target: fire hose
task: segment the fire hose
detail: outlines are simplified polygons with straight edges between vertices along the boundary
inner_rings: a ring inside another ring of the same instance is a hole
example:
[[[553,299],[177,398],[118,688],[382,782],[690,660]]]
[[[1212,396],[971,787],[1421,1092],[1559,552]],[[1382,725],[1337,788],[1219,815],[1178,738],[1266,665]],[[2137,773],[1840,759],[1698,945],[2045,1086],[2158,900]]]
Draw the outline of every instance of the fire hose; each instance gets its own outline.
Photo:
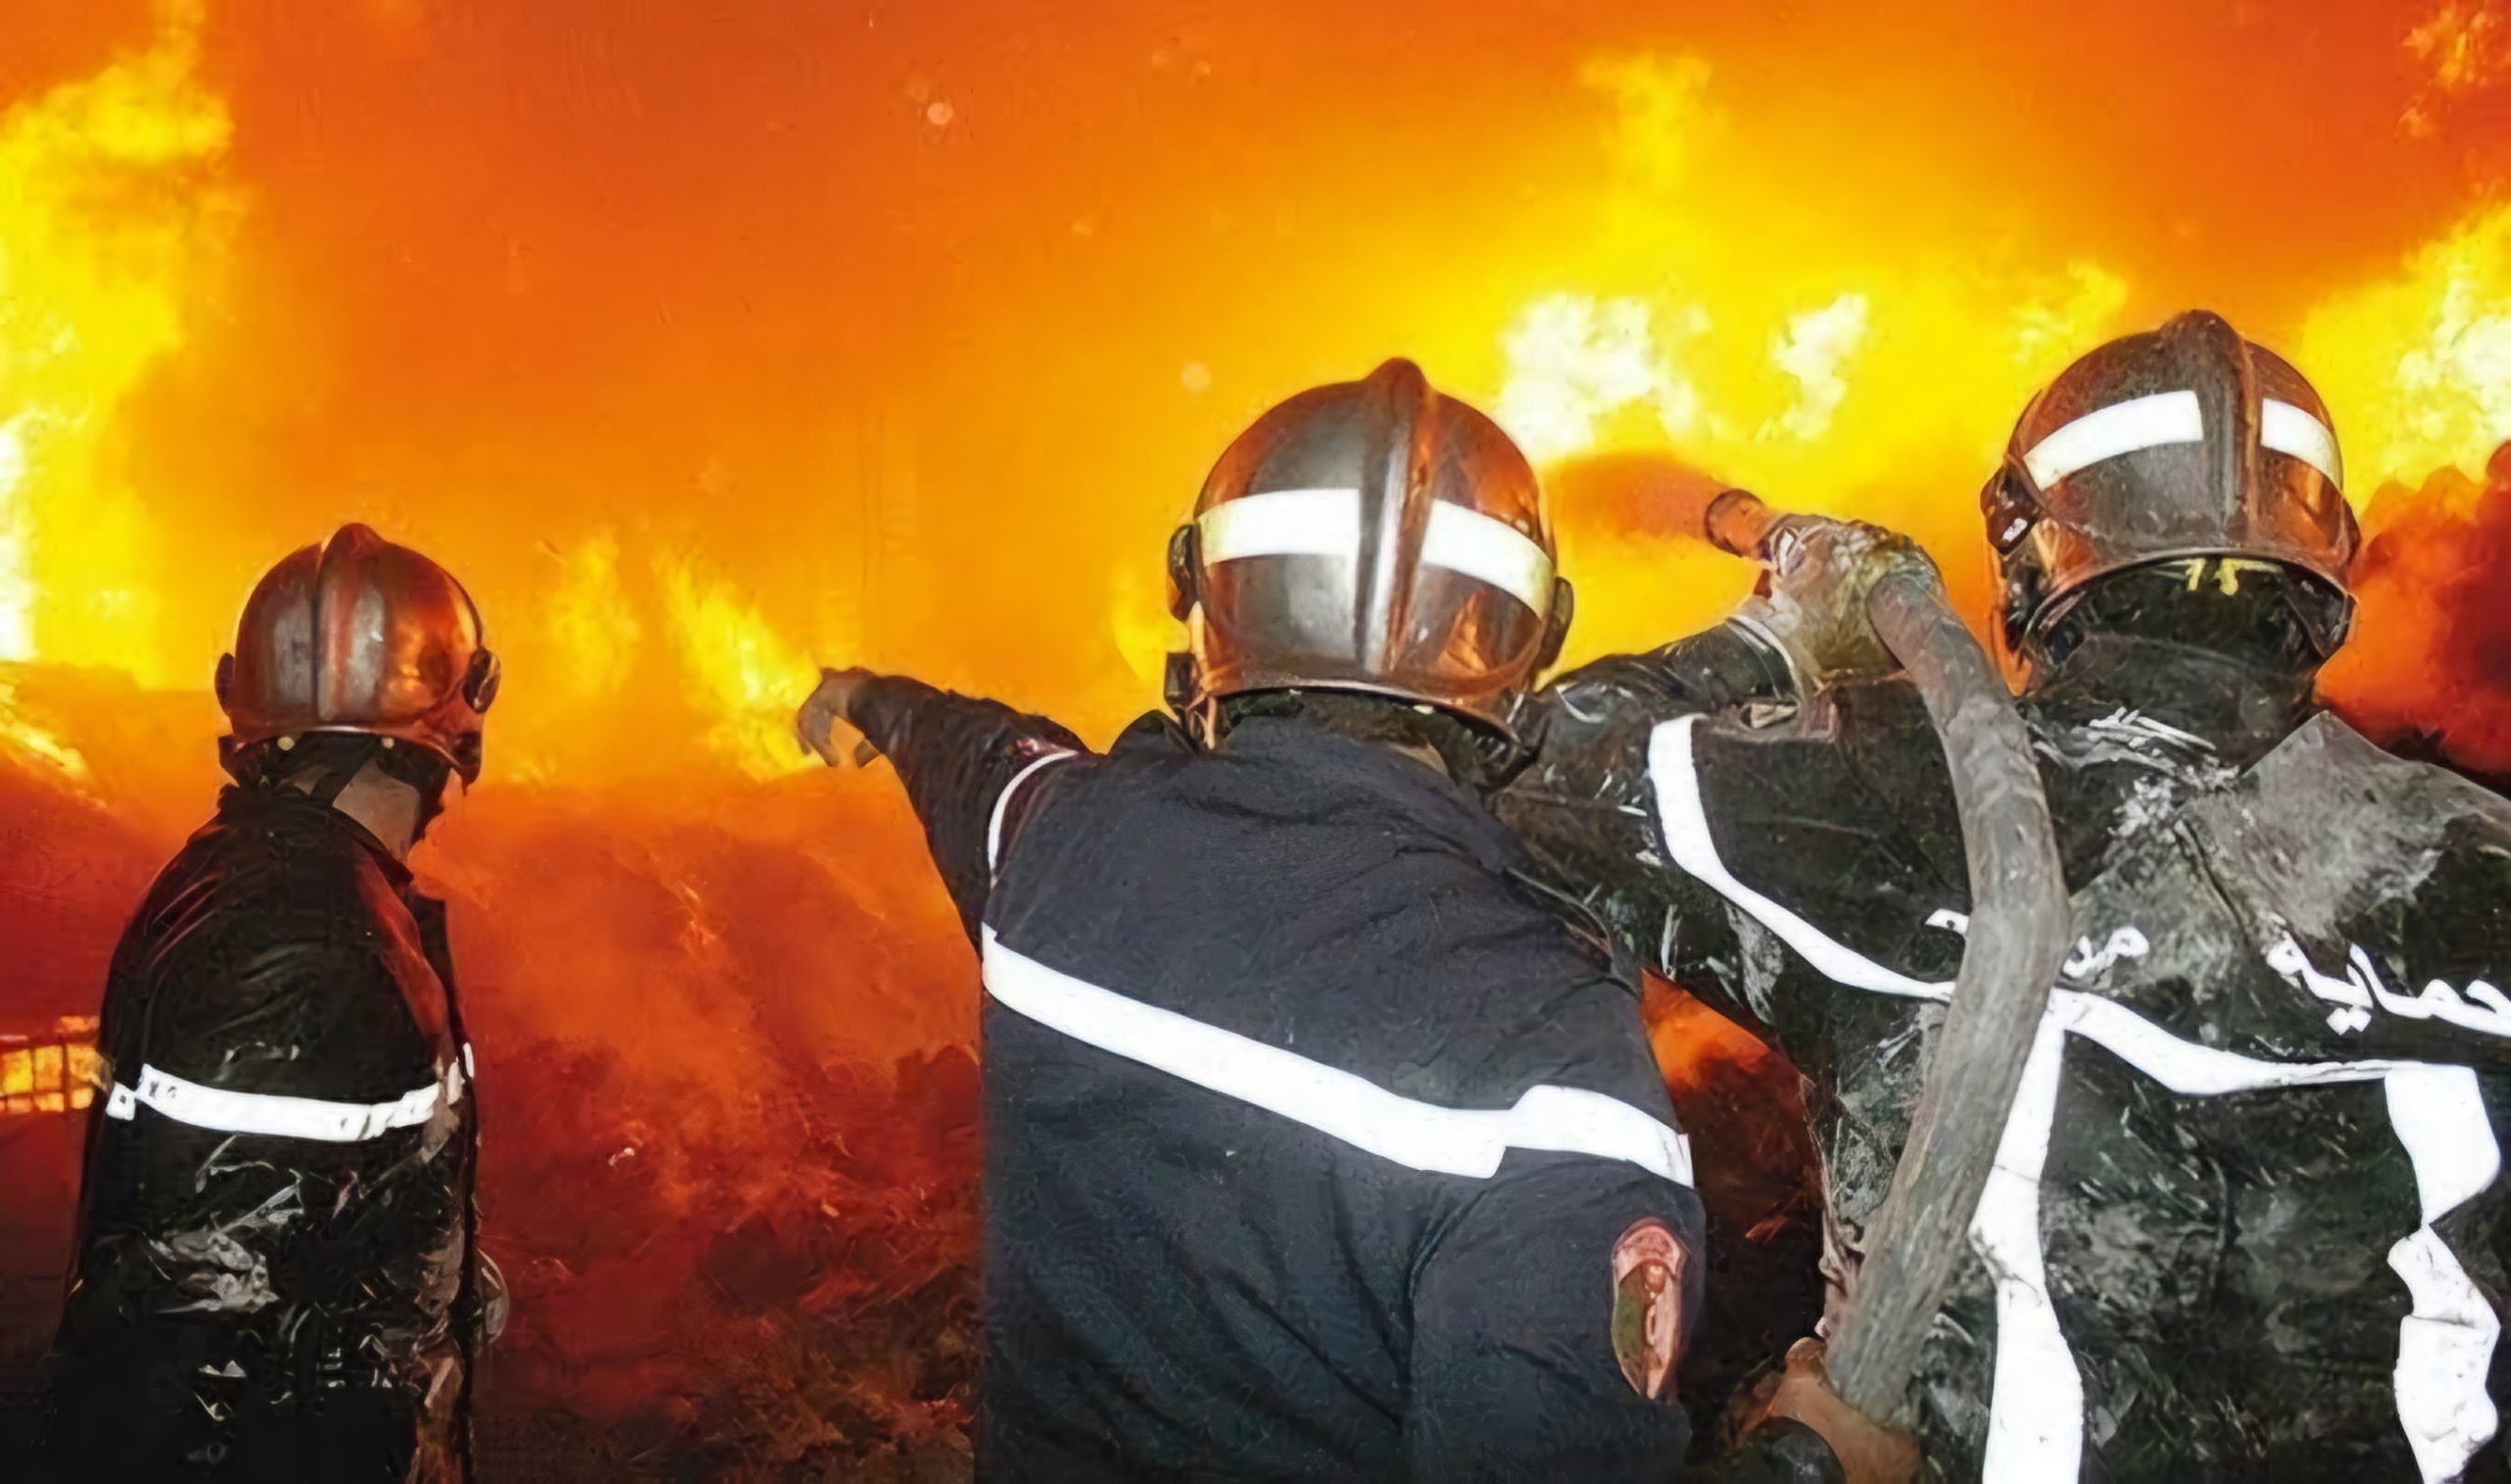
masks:
[[[2005,684],[1951,607],[1933,566],[1913,554],[1880,575],[1866,591],[1866,618],[1916,688],[1944,749],[1961,823],[1971,904],[1963,958],[1888,1195],[1864,1234],[1863,1252],[1828,1342],[1828,1369],[1835,1393],[1863,1413],[1890,1423],[1907,1420],[1911,1384],[1925,1334],[1950,1290],[2053,984],[2066,955],[2072,924],[2069,896],[2029,739]],[[1789,518],[1743,489],[1728,489],[1707,506],[1700,535],[1724,551],[1768,564],[1771,540]]]

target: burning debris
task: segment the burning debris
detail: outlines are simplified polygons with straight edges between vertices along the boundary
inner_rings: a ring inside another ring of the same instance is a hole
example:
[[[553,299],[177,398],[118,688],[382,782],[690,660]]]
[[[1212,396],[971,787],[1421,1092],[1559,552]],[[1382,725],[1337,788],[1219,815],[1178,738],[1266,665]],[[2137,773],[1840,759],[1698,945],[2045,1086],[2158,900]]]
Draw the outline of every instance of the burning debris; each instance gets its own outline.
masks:
[[[100,1063],[95,1048],[96,1019],[92,1016],[66,1015],[58,1017],[50,1028],[30,1034],[0,1030],[0,1114],[52,1113],[83,1110],[92,1103]]]

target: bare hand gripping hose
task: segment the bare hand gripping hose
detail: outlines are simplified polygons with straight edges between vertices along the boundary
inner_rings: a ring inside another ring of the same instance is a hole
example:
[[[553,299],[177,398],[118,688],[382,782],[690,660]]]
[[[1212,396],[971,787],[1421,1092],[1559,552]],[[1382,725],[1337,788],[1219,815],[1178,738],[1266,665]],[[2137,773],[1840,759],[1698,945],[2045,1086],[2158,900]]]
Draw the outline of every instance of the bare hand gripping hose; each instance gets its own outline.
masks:
[[[1905,1421],[1910,1414],[1908,1392],[1924,1337],[1949,1290],[2072,930],[2069,896],[2028,737],[2004,682],[1955,613],[1931,565],[1911,555],[1868,589],[1866,617],[1917,689],[1943,746],[1959,810],[1972,905],[1964,956],[1890,1191],[1864,1234],[1864,1253],[1829,1347],[1829,1377],[1842,1400],[1879,1421]],[[1783,516],[1745,490],[1721,493],[1705,511],[1702,536],[1729,553],[1766,561],[1768,539]]]

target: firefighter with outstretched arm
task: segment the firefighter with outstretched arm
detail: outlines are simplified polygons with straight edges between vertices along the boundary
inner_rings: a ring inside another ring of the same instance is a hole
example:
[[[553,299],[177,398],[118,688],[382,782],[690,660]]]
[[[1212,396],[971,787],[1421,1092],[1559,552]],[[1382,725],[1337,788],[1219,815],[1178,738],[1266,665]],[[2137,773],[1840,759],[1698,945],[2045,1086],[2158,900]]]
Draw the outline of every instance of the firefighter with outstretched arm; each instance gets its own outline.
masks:
[[[1913,1396],[1930,1478],[1998,1481],[2479,1481],[2511,1477],[2497,1410],[2511,1390],[2499,1320],[2511,1299],[2511,1192],[2501,1175],[2511,1100],[2511,804],[2468,780],[2381,751],[2314,702],[2314,679],[2351,620],[2346,576],[2358,542],[2327,408],[2299,372],[2212,314],[2192,313],[2089,352],[2028,404],[1981,499],[2000,598],[1989,629],[2019,694],[2072,902],[2072,937],[1968,1236],[1974,1257],[1926,1340]],[[1942,743],[1849,597],[1910,548],[1875,528],[1793,518],[1769,537],[1769,588],[1729,622],[1651,653],[1598,660],[1549,688],[1541,753],[1498,805],[1548,867],[1655,967],[1772,1040],[1804,1075],[1826,1209],[1824,1268],[1837,1297],[1855,1294],[1865,1238],[1897,1163],[1970,925],[1964,848]]]
[[[1483,803],[1520,754],[1522,703],[1570,618],[1532,470],[1496,426],[1400,361],[1278,405],[1228,448],[1171,547],[1171,578],[1193,649],[1172,674],[1173,715],[1146,716],[1100,755],[1055,723],[900,679],[833,672],[801,712],[803,740],[833,757],[841,719],[896,766],[983,961],[986,1119],[979,1475],[987,1479],[1672,1480],[1691,1435],[1674,1381],[1706,1271],[1688,1153],[1641,1026],[1633,981],[1586,911],[1533,882],[1520,849]],[[1809,1344],[1760,1430],[1701,1477],[1885,1480],[1908,1466],[1908,1448],[1828,1397]]]

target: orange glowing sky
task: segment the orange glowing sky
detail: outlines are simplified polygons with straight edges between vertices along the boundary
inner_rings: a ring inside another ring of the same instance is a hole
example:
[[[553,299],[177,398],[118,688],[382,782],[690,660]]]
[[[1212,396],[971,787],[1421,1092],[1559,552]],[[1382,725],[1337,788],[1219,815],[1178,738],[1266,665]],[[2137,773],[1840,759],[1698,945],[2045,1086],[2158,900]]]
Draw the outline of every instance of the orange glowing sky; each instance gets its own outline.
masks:
[[[2511,26],[2484,0],[2062,4],[1085,4],[149,3],[4,0],[0,27],[0,432],[26,409],[15,499],[0,458],[0,533],[31,591],[17,659],[121,667],[157,689],[204,683],[244,588],[283,547],[359,517],[439,555],[474,586],[510,666],[499,761],[526,777],[599,779],[705,758],[766,771],[779,697],[815,659],[901,667],[1058,711],[1098,735],[1155,699],[1160,542],[1226,438],[1274,398],[1403,352],[1485,406],[1509,401],[1512,374],[1575,378],[1597,345],[1528,371],[1527,326],[1548,305],[1646,315],[1655,383],[1570,441],[1666,450],[1793,502],[1888,518],[1930,539],[1962,591],[1974,589],[1973,492],[2024,393],[2093,339],[2202,303],[2300,357],[2337,403],[2362,500],[2381,477],[2477,461],[2510,427],[2511,337],[2511,275],[2492,193],[2511,158]],[[1584,624],[1572,653],[1664,638],[1714,617],[1742,581],[1729,563],[1629,542],[1574,501],[1561,512]],[[2447,404],[2430,429],[2380,398],[2418,354]],[[1785,371],[1782,342],[1825,310],[1850,340]],[[1660,391],[1694,410],[1670,433]]]

